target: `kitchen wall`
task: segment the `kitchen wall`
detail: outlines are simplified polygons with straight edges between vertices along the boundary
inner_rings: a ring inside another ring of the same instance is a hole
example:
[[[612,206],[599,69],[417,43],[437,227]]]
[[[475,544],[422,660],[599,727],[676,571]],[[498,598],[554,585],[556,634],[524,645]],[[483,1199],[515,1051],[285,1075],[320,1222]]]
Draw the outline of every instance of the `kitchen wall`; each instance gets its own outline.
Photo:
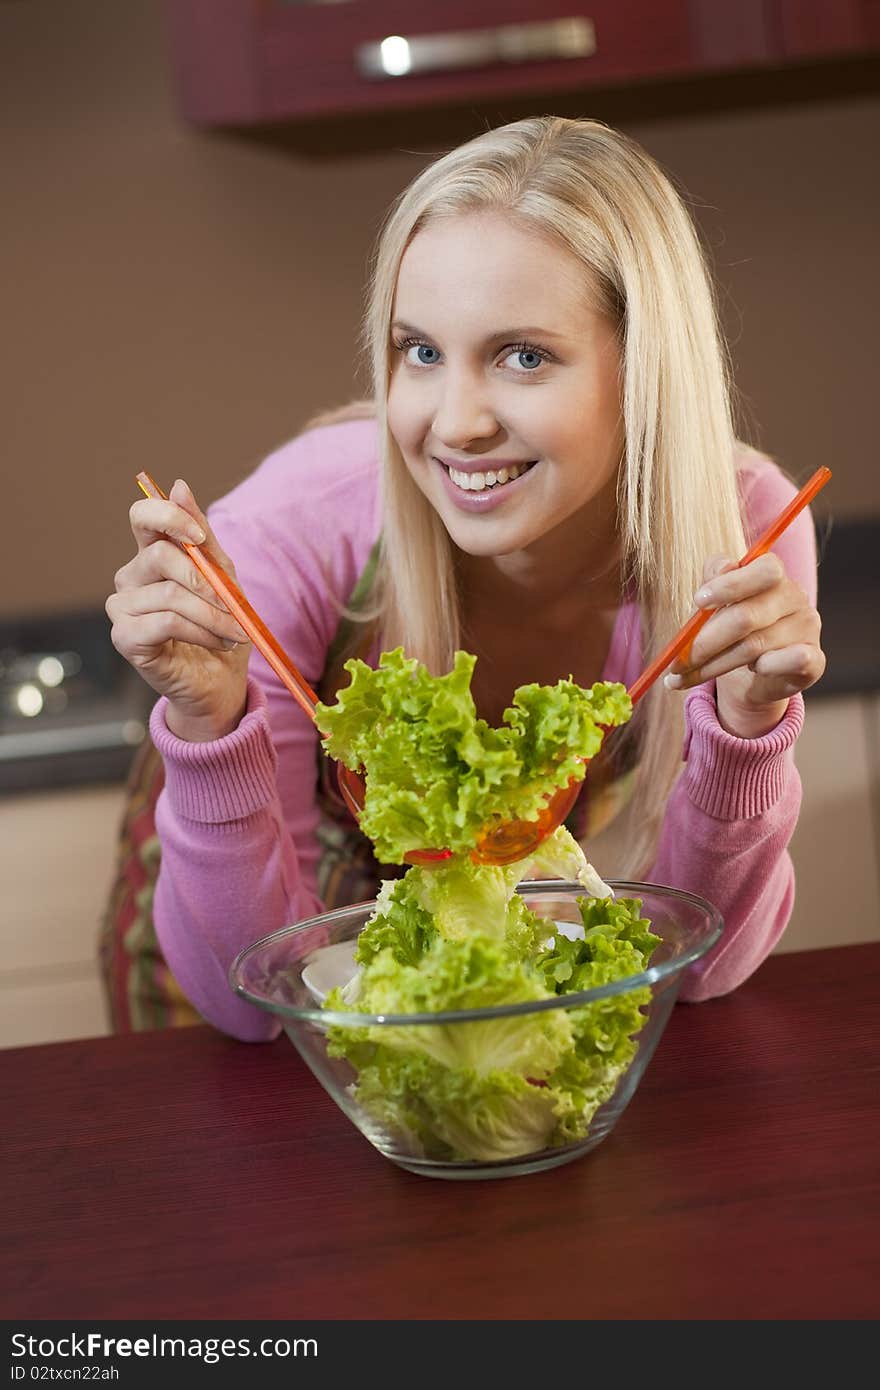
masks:
[[[178,118],[172,95],[161,5],[154,0],[31,0],[0,5],[0,155],[3,171],[2,461],[6,523],[0,555],[0,614],[102,603],[116,568],[128,555],[127,511],[136,471],[146,467],[165,483],[185,474],[205,501],[221,493],[317,409],[341,401],[360,388],[355,376],[356,339],[367,257],[384,208],[434,151],[480,129],[480,118],[401,116],[385,147],[364,155],[319,156],[257,139],[196,132]],[[822,462],[835,467],[834,488],[818,508],[844,515],[880,512],[880,475],[874,455],[872,363],[876,350],[879,102],[864,93],[858,98],[623,122],[686,188],[711,249],[752,436],[803,478]],[[581,111],[605,116],[584,96]]]

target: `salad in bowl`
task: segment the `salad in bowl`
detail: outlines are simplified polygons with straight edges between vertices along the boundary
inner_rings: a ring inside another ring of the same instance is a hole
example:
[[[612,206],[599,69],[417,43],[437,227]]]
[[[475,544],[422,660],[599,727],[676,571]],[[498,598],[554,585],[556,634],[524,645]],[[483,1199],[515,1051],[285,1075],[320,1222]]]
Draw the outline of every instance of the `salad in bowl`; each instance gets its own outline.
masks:
[[[666,1024],[683,971],[713,946],[723,926],[716,910],[698,897],[653,885],[603,882],[568,829],[561,825],[529,858],[503,866],[476,863],[471,853],[480,835],[493,820],[536,817],[549,794],[583,772],[601,745],[605,728],[625,722],[631,712],[626,689],[613,683],[520,687],[500,729],[478,719],[469,687],[475,658],[461,651],[450,674],[437,678],[399,650],[384,654],[375,670],[356,660],[347,663],[352,683],[316,712],[328,754],[366,772],[366,797],[360,824],[383,862],[403,865],[410,849],[444,844],[452,854],[434,867],[418,865],[383,883],[376,898],[277,931],[241,952],[230,969],[230,983],[240,996],[278,1015],[295,1046],[334,1100],[381,1153],[409,1170],[444,1177],[488,1177],[535,1171],[585,1154],[609,1133],[632,1096]]]

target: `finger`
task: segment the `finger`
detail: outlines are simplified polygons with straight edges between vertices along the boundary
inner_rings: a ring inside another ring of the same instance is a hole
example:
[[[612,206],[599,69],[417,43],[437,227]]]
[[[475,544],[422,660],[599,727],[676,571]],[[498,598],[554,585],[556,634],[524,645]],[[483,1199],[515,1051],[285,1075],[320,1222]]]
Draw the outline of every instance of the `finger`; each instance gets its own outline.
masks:
[[[720,553],[708,558],[704,564],[702,582],[704,586],[716,576],[736,568],[736,563]],[[692,638],[685,646],[670,670],[674,673],[688,669],[693,665],[693,650],[696,639]]]
[[[139,618],[150,614],[166,612],[174,613],[221,640],[244,645],[247,639],[235,619],[224,609],[218,607],[172,579],[164,579],[158,582],[124,590],[118,596],[118,603],[113,605],[111,614],[118,618]]]
[[[754,634],[757,642],[759,634],[784,618],[801,613],[811,630],[804,635],[813,635],[812,623],[807,615],[816,612],[805,606],[803,597],[795,586],[785,583],[717,610],[696,636],[688,653],[681,653],[670,669],[675,675],[697,667],[703,667],[716,655],[739,643],[746,643]]]
[[[770,653],[761,659],[760,664],[767,664],[770,673],[752,674],[748,700],[758,706],[769,706],[787,700],[816,683],[826,669],[824,652],[807,644],[795,644],[795,646]]]
[[[158,654],[172,642],[213,651],[231,652],[240,649],[240,645],[229,639],[221,637],[178,613],[168,610],[138,615],[120,613],[116,607],[121,601],[119,595],[111,595],[106,604],[107,612],[112,624],[110,634],[112,644],[130,664],[142,668],[156,661]]]
[[[232,652],[238,644],[216,635],[174,612],[167,611],[150,613],[111,627],[111,642],[131,665],[142,666],[156,660],[157,653],[171,642],[179,643],[214,651]]]
[[[174,541],[200,545],[206,538],[205,529],[199,521],[170,499],[147,498],[133,502],[129,511],[130,525],[139,550],[154,543],[161,537],[169,537]]]
[[[798,642],[786,647],[776,648],[767,652],[754,663],[753,670],[762,683],[769,682],[779,683],[788,695],[807,689],[821,678],[826,668],[826,656],[819,646],[808,643]],[[784,698],[780,695],[775,698]]]
[[[139,588],[165,580],[171,580],[194,593],[224,613],[228,611],[222,600],[203,577],[191,559],[178,545],[163,537],[141,551],[115,574],[114,583],[117,592]],[[248,640],[243,630],[238,629],[238,641]]]
[[[140,550],[152,544],[160,537],[166,536],[175,541],[200,545],[234,578],[235,572],[233,563],[221,546],[205,514],[199,506],[189,485],[182,479],[176,479],[167,499],[150,498],[134,502],[130,509],[130,524]]]
[[[738,564],[724,555],[718,554],[712,556],[705,562],[703,572],[703,584],[707,583],[720,574],[736,569]]]
[[[700,609],[720,607],[754,595],[783,582],[787,577],[781,561],[775,554],[770,552],[742,567],[736,566],[722,573],[717,573],[700,587],[694,598],[695,606]]]
[[[205,514],[199,506],[191,489],[184,479],[176,479],[170,491],[169,498],[190,516],[193,520],[205,533],[203,548],[233,577],[235,573],[231,559],[222,548]]]
[[[672,680],[666,680],[667,688],[686,690],[732,671],[746,667],[757,673],[762,662],[779,650],[791,650],[796,646],[819,652],[817,641],[810,640],[814,634],[818,639],[818,628],[801,613],[787,616],[765,628],[750,632],[745,638],[714,654],[698,666],[681,673],[672,672]]]

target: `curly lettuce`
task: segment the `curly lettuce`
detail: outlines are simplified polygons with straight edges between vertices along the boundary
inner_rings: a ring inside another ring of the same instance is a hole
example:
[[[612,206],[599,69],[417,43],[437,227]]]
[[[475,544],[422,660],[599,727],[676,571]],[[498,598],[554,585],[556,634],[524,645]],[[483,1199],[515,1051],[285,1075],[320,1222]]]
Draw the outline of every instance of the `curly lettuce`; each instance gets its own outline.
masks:
[[[384,862],[401,862],[409,849],[448,846],[453,857],[430,867],[412,867],[400,878],[384,882],[356,946],[356,979],[327,996],[324,1008],[409,1020],[327,1028],[328,1052],[353,1067],[352,1097],[377,1125],[426,1158],[498,1162],[586,1136],[596,1111],[613,1093],[636,1050],[651,990],[631,989],[584,1006],[533,1009],[496,1018],[485,1011],[551,1001],[640,973],[658,942],[636,899],[615,899],[568,830],[562,826],[527,859],[504,867],[476,864],[469,853],[491,819],[535,818],[547,795],[584,773],[584,761],[597,753],[606,728],[626,721],[632,709],[624,687],[602,682],[585,691],[568,679],[552,687],[520,686],[498,729],[477,718],[470,687],[475,658],[459,651],[452,671],[437,679],[399,649],[382,655],[377,671],[356,660],[346,664],[352,680],[333,706],[319,705],[316,713],[328,754],[366,772],[366,803],[360,822]],[[518,883],[529,878],[556,878],[581,884],[582,936],[572,940],[516,892]],[[482,1011],[476,1020],[431,1022],[435,1014]]]
[[[623,685],[599,681],[587,691],[568,678],[552,686],[529,685],[518,687],[498,729],[478,717],[470,687],[476,657],[457,651],[452,671],[434,678],[423,665],[399,648],[383,654],[376,669],[355,658],[344,663],[351,679],[332,705],[318,704],[315,713],[326,753],[351,769],[364,769],[367,794],[359,822],[382,863],[402,863],[409,850],[443,846],[456,853],[472,849],[485,825],[495,819],[535,819],[550,793],[585,775],[585,762],[599,751],[606,728],[628,720],[632,705]]]
[[[651,990],[641,986],[580,1007],[550,1009],[465,1021],[329,1027],[327,1051],[350,1062],[357,1072],[351,1094],[375,1121],[429,1159],[495,1161],[584,1138],[598,1107],[610,1098],[635,1053]],[[485,1010],[552,999],[641,973],[658,941],[634,899],[578,899],[586,935],[573,941],[531,910],[512,885],[503,915],[490,893],[488,915],[467,917],[460,911],[432,917],[421,901],[425,875],[436,871],[412,869],[401,879],[385,885],[375,912],[358,939],[357,1011],[386,1016]],[[345,1010],[353,1004],[348,986],[329,995],[324,1007]],[[487,870],[468,865],[477,880]]]

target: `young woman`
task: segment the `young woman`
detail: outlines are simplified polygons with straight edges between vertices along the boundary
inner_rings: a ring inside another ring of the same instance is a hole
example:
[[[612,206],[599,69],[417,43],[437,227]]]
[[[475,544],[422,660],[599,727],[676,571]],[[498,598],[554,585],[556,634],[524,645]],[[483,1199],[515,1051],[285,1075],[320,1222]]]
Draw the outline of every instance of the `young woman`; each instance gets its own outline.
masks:
[[[718,608],[681,664],[642,701],[633,720],[593,764],[569,825],[586,844],[629,797],[635,813],[625,859],[596,865],[606,875],[638,877],[698,892],[722,909],[727,931],[685,984],[683,997],[701,1000],[734,989],[766,958],[789,920],[795,887],[787,847],[801,802],[792,749],[804,719],[801,691],[822,676],[812,522],[804,512],[768,555],[737,571],[734,562],[795,491],[774,463],[736,440],[712,291],[694,227],[678,195],[655,163],[630,139],[596,122],[548,118],[524,120],[480,136],[431,164],[398,199],[379,238],[366,321],[375,399],[312,426],[204,514],[184,481],[175,482],[168,501],[140,500],[130,509],[137,554],[119,573],[107,607],[114,644],[159,694],[150,729],[165,770],[156,816],[161,863],[153,913],[163,964],[200,1015],[243,1040],[271,1037],[277,1023],[232,996],[225,975],[235,952],[260,935],[331,906],[372,896],[383,869],[333,793],[315,730],[211,593],[175,540],[202,541],[231,573],[325,700],[349,679],[340,666],[354,652],[375,664],[381,651],[401,645],[439,675],[461,646],[478,656],[473,689],[479,715],[498,724],[517,684],[617,680],[629,684],[697,605]]]

